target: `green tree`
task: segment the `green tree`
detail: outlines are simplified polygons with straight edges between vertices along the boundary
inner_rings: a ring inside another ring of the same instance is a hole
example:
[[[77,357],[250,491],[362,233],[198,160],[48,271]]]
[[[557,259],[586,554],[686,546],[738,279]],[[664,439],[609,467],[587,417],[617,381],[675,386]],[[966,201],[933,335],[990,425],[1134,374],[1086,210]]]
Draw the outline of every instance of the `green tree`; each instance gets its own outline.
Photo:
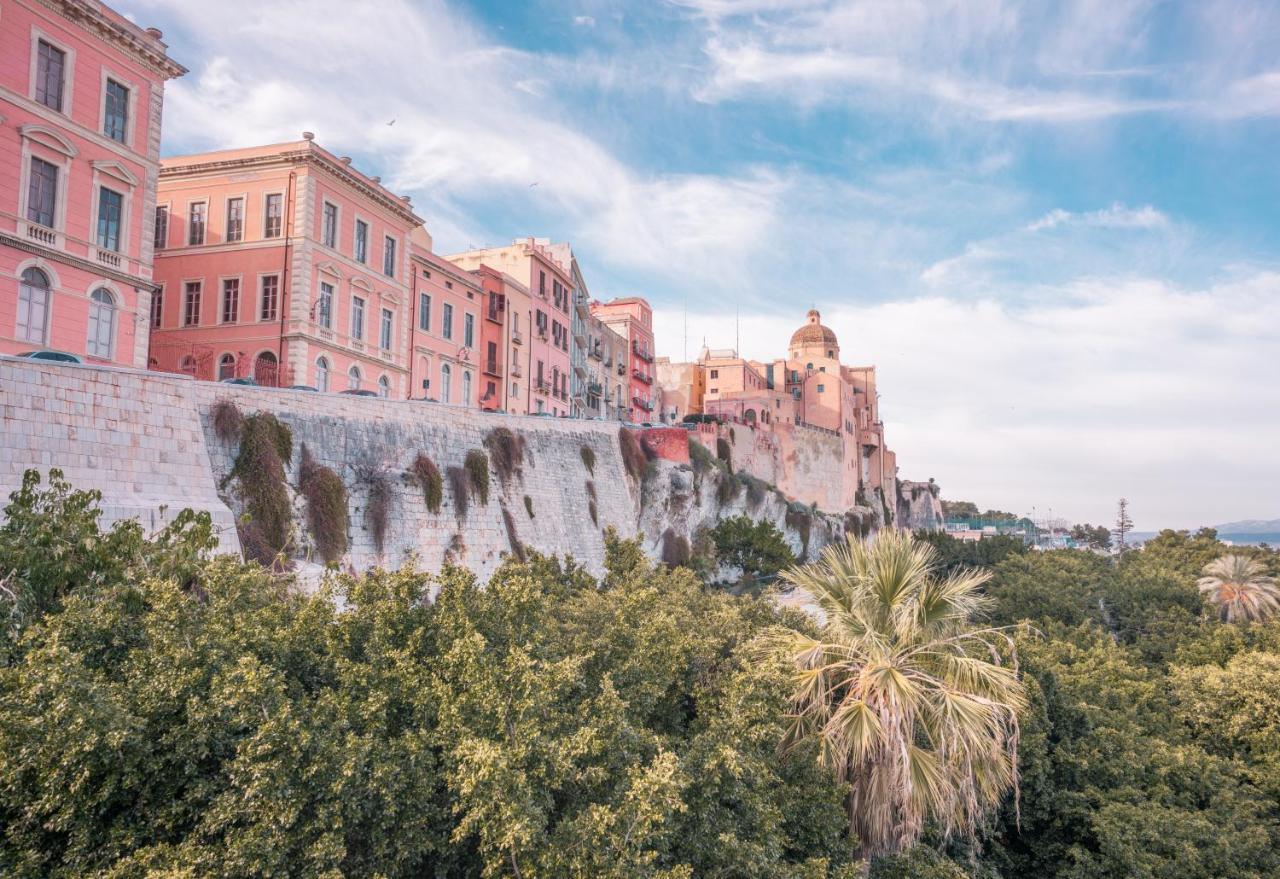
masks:
[[[710,533],[715,547],[716,559],[719,564],[741,569],[746,578],[771,577],[783,569],[795,564],[795,556],[779,530],[769,521],[755,521],[745,515],[722,519]]]
[[[1081,544],[1091,549],[1102,550],[1109,550],[1112,545],[1112,536],[1110,530],[1104,526],[1094,526],[1086,524],[1077,524],[1072,527],[1070,534],[1071,538]]]
[[[886,529],[866,543],[856,540],[826,548],[819,562],[784,573],[786,580],[811,594],[827,618],[818,635],[792,631],[778,635],[777,644],[794,665],[794,721],[786,737],[789,744],[818,742],[822,762],[837,779],[850,785],[847,816],[863,857],[903,852],[917,842],[928,820],[938,823],[944,836],[973,834],[984,816],[1015,783],[1018,718],[1026,699],[1015,668],[998,660],[1007,635],[974,622],[989,602],[979,590],[989,575],[970,571],[940,579],[933,576],[934,550],[904,533]]]

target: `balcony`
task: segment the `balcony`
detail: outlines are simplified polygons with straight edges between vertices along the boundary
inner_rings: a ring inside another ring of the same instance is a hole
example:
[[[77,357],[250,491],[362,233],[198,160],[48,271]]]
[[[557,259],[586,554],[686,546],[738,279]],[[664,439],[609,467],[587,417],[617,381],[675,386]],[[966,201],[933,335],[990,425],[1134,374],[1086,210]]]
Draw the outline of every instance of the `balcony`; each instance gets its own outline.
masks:
[[[598,382],[589,382],[587,385],[587,395],[594,397],[598,397],[602,395],[603,391],[603,385]]]
[[[544,342],[548,340],[549,333],[546,327],[538,327],[537,332],[538,338]]]
[[[501,365],[495,360],[489,360],[485,362],[483,370],[485,374],[496,377],[501,377],[502,375]]]
[[[633,378],[645,384],[650,385],[654,382],[652,376],[643,373],[639,370],[633,370],[632,373]]]
[[[517,362],[513,362],[510,368],[510,374],[512,377],[519,378],[522,376],[522,371],[518,361]]]
[[[617,370],[616,371],[618,376],[626,376],[626,364],[620,361],[617,366]]]
[[[53,229],[40,225],[34,223],[28,222],[26,227],[27,237],[41,244],[53,247],[58,247],[58,233]]]
[[[632,353],[641,360],[647,362],[653,362],[653,356],[647,347],[642,347],[633,340],[631,346]]]
[[[118,253],[102,248],[95,248],[95,253],[97,261],[102,264],[117,269],[121,267],[121,257]]]
[[[503,319],[504,311],[501,309],[488,309],[485,314],[486,319],[494,323],[500,324],[503,323]]]
[[[544,379],[537,379],[535,383],[535,390],[539,393],[545,395],[549,394],[551,391],[551,385]]]

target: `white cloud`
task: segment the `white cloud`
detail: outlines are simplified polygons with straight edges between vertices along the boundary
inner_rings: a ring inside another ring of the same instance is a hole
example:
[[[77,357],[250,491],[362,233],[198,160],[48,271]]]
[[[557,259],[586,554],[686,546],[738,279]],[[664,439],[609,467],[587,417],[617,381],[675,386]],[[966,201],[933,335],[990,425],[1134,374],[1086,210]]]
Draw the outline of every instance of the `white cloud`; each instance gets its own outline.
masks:
[[[1255,271],[1243,277],[1190,291],[1151,279],[1100,279],[1071,283],[1020,307],[994,299],[920,298],[859,308],[819,302],[824,321],[839,334],[844,362],[877,364],[888,442],[897,451],[904,476],[939,479],[945,496],[1021,512],[1053,510],[1074,520],[1109,522],[1116,497],[1128,495],[1140,528],[1191,527],[1248,516],[1273,519],[1280,511],[1280,457],[1274,453],[1280,433],[1280,385],[1273,380],[1280,351],[1280,272]],[[760,358],[779,355],[808,302],[797,302],[787,315],[743,316],[740,327],[743,353]],[[688,318],[691,357],[704,340],[713,347],[734,345],[734,326],[721,315],[691,314]],[[654,319],[660,354],[681,357],[684,315],[676,309],[660,309]]]
[[[1053,229],[1060,226],[1084,226],[1100,228],[1139,229],[1154,229],[1167,228],[1170,224],[1169,217],[1149,205],[1138,208],[1129,208],[1117,202],[1108,208],[1092,212],[1074,213],[1061,209],[1055,209],[1027,226],[1027,230],[1032,232]]]
[[[578,26],[587,27],[594,27],[596,23],[594,17],[587,15],[579,15],[573,17],[573,23]]]

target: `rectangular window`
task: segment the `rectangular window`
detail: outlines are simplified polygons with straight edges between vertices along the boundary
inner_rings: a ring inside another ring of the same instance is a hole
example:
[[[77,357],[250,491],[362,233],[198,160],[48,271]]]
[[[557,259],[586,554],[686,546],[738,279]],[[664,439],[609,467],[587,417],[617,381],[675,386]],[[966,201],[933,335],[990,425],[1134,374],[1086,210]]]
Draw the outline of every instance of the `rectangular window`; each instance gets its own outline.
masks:
[[[390,237],[385,238],[384,259],[384,265],[383,270],[385,275],[389,277],[395,277],[396,253],[396,240]]]
[[[464,316],[464,334],[463,345],[469,348],[474,347],[474,315],[467,312]]]
[[[51,228],[55,225],[55,209],[58,172],[56,166],[38,158],[32,157],[31,164],[27,211],[27,220]]]
[[[539,294],[544,298],[546,298],[546,276],[545,271],[539,271]]]
[[[198,326],[200,322],[202,283],[198,281],[186,282],[185,289],[183,320],[183,326]]]
[[[355,247],[354,258],[362,264],[367,262],[368,224],[361,220],[357,220],[355,224]]]
[[[431,314],[431,297],[426,294],[420,294],[419,309],[419,328],[424,331],[430,332]]]
[[[266,195],[263,238],[271,238],[280,237],[282,229],[283,194],[275,193]]]
[[[151,328],[156,329],[160,328],[162,324],[163,310],[163,288],[153,291],[150,307],[150,324]]]
[[[207,202],[196,202],[189,205],[189,227],[188,244],[192,246],[202,245],[205,241],[205,236],[207,212]]]
[[[167,245],[169,218],[169,209],[167,205],[161,205],[156,208],[155,218],[154,239],[154,249],[164,249]]]
[[[393,330],[393,314],[391,310],[383,308],[381,312],[381,323],[380,346],[383,351],[390,351],[392,348]]]
[[[244,228],[244,197],[230,198],[227,203],[226,242],[238,242],[243,240]]]
[[[267,275],[261,279],[260,320],[265,321],[273,321],[277,319],[279,303],[279,275]]]
[[[240,288],[240,279],[224,279],[222,286],[222,323],[234,323],[238,321],[238,312]]]
[[[447,302],[443,307],[443,315],[442,334],[445,339],[452,339],[453,325],[453,306]]]
[[[359,297],[352,297],[351,323],[350,336],[356,340],[362,340],[364,336],[365,301]]]
[[[330,248],[335,248],[337,239],[338,209],[336,205],[326,202],[323,204],[323,221],[322,236],[323,244]]]
[[[334,286],[326,282],[321,282],[319,288],[319,296],[317,304],[317,321],[322,328],[332,329],[332,309],[334,294]]]
[[[124,144],[126,139],[129,92],[128,88],[113,80],[108,78],[105,91],[104,134],[110,138]]]
[[[710,371],[710,378],[714,379],[718,378],[718,370],[714,369]]]
[[[99,198],[97,228],[97,247],[119,253],[123,196],[119,193],[104,187],[99,191]]]
[[[38,53],[36,87],[36,101],[60,113],[63,108],[63,93],[65,77],[65,53],[42,39],[38,43]]]

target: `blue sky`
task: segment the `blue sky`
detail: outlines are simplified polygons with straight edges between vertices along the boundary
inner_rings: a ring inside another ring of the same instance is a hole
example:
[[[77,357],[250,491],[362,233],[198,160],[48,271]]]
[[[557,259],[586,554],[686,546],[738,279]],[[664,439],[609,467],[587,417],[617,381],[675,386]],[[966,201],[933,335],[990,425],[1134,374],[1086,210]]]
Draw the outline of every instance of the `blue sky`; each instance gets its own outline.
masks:
[[[1280,4],[1263,0],[1067,0],[1050,4],[979,0],[652,0],[640,2],[418,2],[120,0],[124,12],[165,30],[172,54],[192,69],[167,94],[165,153],[297,138],[303,129],[413,198],[443,252],[533,234],[572,241],[594,296],[644,294],[655,305],[659,351],[674,356],[735,342],[750,356],[773,356],[812,303],[841,337],[846,361],[879,365],[883,412],[905,477],[936,477],[948,495],[1021,512],[1049,510],[1077,520],[1109,520],[1117,496],[1129,495],[1140,528],[1186,527],[1243,517],[1280,517]]]

